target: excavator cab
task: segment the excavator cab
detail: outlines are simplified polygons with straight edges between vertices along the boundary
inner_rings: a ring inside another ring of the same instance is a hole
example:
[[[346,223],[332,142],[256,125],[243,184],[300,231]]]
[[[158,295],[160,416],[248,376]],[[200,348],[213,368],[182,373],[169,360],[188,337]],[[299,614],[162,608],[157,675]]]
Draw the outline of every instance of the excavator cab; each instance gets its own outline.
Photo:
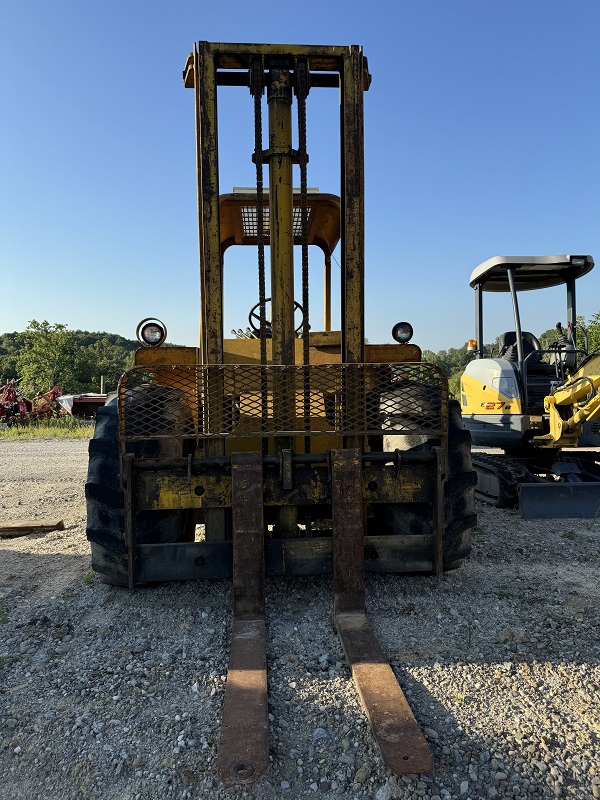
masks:
[[[514,450],[529,444],[532,438],[544,432],[543,409],[544,398],[551,393],[552,388],[567,379],[567,370],[572,370],[577,356],[580,360],[588,354],[581,346],[578,350],[575,282],[593,269],[594,259],[588,255],[558,255],[539,257],[494,257],[479,265],[471,274],[470,285],[475,291],[475,359],[468,364],[461,382],[461,406],[465,425],[471,432],[473,444],[492,447],[503,447]],[[566,334],[559,322],[557,329],[557,338],[550,348],[544,350],[536,336],[522,328],[518,294],[525,291],[537,291],[561,285],[566,287]],[[515,327],[499,336],[499,351],[497,357],[489,358],[483,353],[484,329],[484,296],[486,292],[510,293]]]
[[[108,582],[132,587],[157,581],[231,578],[233,586],[233,621],[218,770],[224,784],[253,783],[267,770],[269,761],[265,612],[265,577],[333,574],[335,623],[375,738],[386,762],[396,774],[426,772],[432,769],[432,756],[365,614],[365,572],[438,574],[458,566],[469,553],[469,532],[475,523],[469,434],[462,427],[458,405],[448,400],[447,379],[435,365],[423,363],[409,323],[390,321],[394,344],[365,343],[364,262],[363,96],[371,81],[361,47],[197,43],[186,64],[183,83],[194,92],[199,220],[201,315],[198,347],[166,347],[166,325],[148,317],[137,327],[143,347],[136,353],[134,368],[122,375],[116,402],[102,410],[91,445],[87,488],[88,529],[94,569]],[[217,94],[233,86],[246,87],[250,115],[254,118],[254,142],[240,142],[257,173],[254,188],[222,195],[220,188]],[[340,102],[340,181],[333,194],[309,191],[306,107],[313,93],[333,89]],[[249,316],[224,335],[226,252],[235,245],[252,245],[257,255],[255,295],[248,301]],[[323,254],[323,311],[312,312],[308,261],[311,244]],[[332,330],[331,257],[340,242],[339,330]],[[292,131],[292,104],[296,105],[297,132]]]
[[[469,344],[475,357],[467,366],[461,380],[461,405],[465,427],[470,431],[474,445],[503,449],[511,458],[475,452],[472,460],[478,475],[476,494],[480,499],[501,507],[519,506],[522,514],[529,518],[560,516],[595,516],[600,505],[600,460],[597,453],[575,454],[566,450],[589,442],[590,434],[585,431],[600,418],[600,356],[588,353],[586,332],[577,333],[575,283],[593,269],[594,261],[590,255],[556,255],[539,257],[494,257],[479,265],[471,275],[470,284],[475,291],[475,317],[476,339]],[[566,288],[566,329],[558,322],[556,326],[556,340],[544,349],[536,336],[522,328],[519,301],[520,293],[561,286]],[[483,299],[486,292],[508,292],[512,302],[515,329],[500,334],[498,355],[489,356],[483,352],[484,330]]]

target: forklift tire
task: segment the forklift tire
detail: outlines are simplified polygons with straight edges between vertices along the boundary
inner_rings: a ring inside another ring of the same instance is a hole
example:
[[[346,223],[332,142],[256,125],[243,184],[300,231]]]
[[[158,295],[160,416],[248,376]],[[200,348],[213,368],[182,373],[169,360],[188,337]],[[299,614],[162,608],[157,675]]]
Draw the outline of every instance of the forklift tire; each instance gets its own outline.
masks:
[[[445,527],[442,546],[443,568],[444,572],[456,569],[470,553],[470,530],[476,525],[475,498],[476,473],[473,469],[471,458],[471,435],[463,426],[459,402],[451,399],[448,404],[448,452],[447,475],[443,485]],[[409,536],[426,535],[433,533],[431,506],[426,504],[392,505],[375,508],[371,529],[376,534],[380,533]],[[416,450],[428,449],[432,446],[440,444],[439,440],[427,441],[425,436],[403,437],[404,445]]]
[[[87,537],[91,544],[92,566],[103,582],[114,585],[128,586],[128,559],[124,528],[124,494],[120,481],[119,470],[120,466],[117,405],[116,398],[97,411],[94,437],[90,440],[89,449],[88,475],[85,490],[87,509]],[[177,542],[193,540],[194,526],[186,525],[186,512],[176,511],[144,511],[136,513],[134,522],[135,526],[136,541],[140,543]]]
[[[471,529],[476,526],[477,519],[475,511],[475,488],[477,481],[477,474],[473,469],[471,455],[471,433],[465,429],[462,422],[460,404],[455,399],[448,402],[448,472],[444,487],[444,499],[445,531],[443,543],[443,567],[445,572],[458,568],[463,560],[469,556],[471,548],[470,541]]]

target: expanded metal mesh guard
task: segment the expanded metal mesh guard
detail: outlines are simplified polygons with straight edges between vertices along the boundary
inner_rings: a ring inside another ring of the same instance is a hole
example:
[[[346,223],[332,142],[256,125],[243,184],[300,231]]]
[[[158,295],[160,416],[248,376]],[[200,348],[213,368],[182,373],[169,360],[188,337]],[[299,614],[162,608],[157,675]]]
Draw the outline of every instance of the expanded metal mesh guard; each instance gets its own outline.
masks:
[[[445,434],[447,411],[447,379],[436,366],[423,363],[403,364],[348,364],[297,366],[261,365],[207,365],[136,367],[123,375],[119,384],[118,401],[122,435],[127,440],[167,438],[200,438],[344,435],[349,436],[369,436],[397,434],[422,434],[435,438]]]
[[[258,216],[256,204],[241,207],[241,215],[244,237],[247,238],[257,238],[258,234]],[[293,206],[293,230],[295,238],[300,238],[302,232],[301,209],[299,206]],[[263,209],[263,228],[265,240],[268,241],[270,233],[270,213],[269,206],[265,205]],[[312,215],[312,209],[308,208],[308,224]]]

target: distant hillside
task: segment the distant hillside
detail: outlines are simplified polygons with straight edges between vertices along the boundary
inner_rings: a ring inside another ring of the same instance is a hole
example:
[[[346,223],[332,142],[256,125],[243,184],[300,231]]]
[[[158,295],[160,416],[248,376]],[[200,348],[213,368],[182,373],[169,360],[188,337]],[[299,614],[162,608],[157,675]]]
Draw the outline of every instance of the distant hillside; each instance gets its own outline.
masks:
[[[26,395],[46,390],[55,384],[62,385],[64,393],[100,392],[100,376],[104,376],[106,389],[110,391],[116,389],[120,375],[133,364],[133,353],[140,346],[138,342],[109,332],[69,331],[64,325],[33,322],[26,331],[0,334],[0,385],[12,379],[23,378],[20,389]]]

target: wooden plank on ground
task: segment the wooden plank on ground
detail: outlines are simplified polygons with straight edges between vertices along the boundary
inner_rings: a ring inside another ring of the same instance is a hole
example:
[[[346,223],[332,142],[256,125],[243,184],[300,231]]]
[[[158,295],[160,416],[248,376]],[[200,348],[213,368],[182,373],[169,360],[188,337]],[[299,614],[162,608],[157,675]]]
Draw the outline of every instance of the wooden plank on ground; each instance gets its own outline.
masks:
[[[36,533],[46,533],[57,530],[64,530],[64,520],[45,520],[21,520],[9,522],[5,521],[0,521],[0,538],[11,538],[23,536]]]

